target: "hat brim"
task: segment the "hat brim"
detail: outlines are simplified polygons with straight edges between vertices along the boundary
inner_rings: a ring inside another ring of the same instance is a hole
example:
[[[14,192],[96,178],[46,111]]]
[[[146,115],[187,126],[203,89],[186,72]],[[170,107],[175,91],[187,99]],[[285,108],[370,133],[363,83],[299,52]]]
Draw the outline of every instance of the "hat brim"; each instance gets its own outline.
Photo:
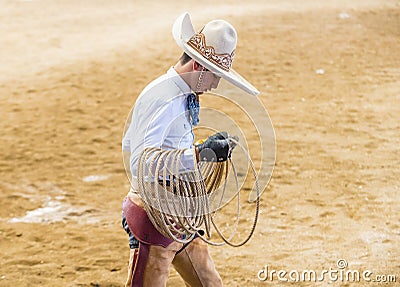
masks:
[[[173,37],[176,42],[184,51],[187,54],[206,68],[239,88],[252,95],[257,96],[260,92],[251,84],[238,73],[235,70],[231,69],[227,72],[206,59],[197,51],[187,44],[191,37],[195,35],[195,31],[192,24],[190,17],[188,13],[185,13],[178,17],[173,26],[172,31]]]

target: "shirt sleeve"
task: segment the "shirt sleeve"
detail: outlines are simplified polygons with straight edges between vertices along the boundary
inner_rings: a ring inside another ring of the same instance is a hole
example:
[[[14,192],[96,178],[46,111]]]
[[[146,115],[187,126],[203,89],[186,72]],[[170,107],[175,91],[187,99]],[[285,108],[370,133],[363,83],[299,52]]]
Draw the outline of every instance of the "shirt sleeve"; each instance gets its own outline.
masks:
[[[172,100],[163,105],[155,112],[150,121],[144,137],[144,144],[143,148],[154,147],[161,148],[165,148],[164,145],[165,138],[168,136],[173,138],[176,137],[177,139],[175,143],[168,147],[168,149],[174,148],[178,150],[180,139],[178,138],[184,136],[181,134],[171,134],[177,131],[172,131],[171,126],[174,124],[184,124],[179,122],[187,118],[178,115],[179,111],[177,113],[177,105],[179,105],[179,100]],[[195,166],[194,162],[194,152],[191,145],[189,149],[188,147],[181,156],[179,168],[179,172],[183,172],[193,170]],[[192,130],[189,131],[192,133]]]
[[[168,129],[169,125],[173,120],[173,116],[171,112],[167,112],[172,109],[172,102],[165,104],[158,109],[151,118],[145,133],[144,140],[144,148],[151,147],[156,147],[161,148]]]

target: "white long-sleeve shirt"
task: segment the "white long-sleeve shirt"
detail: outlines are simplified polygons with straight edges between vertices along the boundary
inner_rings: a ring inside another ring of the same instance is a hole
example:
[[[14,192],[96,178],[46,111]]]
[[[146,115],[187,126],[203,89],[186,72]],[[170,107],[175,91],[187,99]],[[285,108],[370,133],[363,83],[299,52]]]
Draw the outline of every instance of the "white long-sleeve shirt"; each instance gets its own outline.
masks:
[[[192,92],[190,88],[175,70],[172,66],[165,75],[161,76],[146,86],[139,96],[135,104],[132,114],[131,121],[122,141],[122,145],[123,151],[131,152],[129,162],[133,184],[136,179],[138,159],[143,150],[148,147],[156,147],[164,149],[180,149],[187,148],[181,159],[182,168],[187,169],[191,169],[194,165],[194,161],[192,145],[194,140],[194,135],[192,129],[192,125],[189,119],[187,104],[187,96]]]

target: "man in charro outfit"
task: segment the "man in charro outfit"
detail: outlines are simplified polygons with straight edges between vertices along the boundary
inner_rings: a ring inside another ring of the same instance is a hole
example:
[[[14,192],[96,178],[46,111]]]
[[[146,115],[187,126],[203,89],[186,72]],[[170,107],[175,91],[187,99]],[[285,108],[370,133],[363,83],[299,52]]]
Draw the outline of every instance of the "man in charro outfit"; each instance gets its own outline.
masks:
[[[137,170],[138,158],[146,147],[155,147],[165,149],[186,149],[181,158],[183,168],[190,170],[200,160],[215,161],[226,161],[229,155],[230,141],[223,132],[209,137],[203,144],[193,145],[194,139],[192,127],[198,124],[199,97],[202,93],[217,88],[221,77],[252,95],[259,94],[256,89],[231,68],[237,42],[237,34],[232,25],[222,20],[215,20],[206,24],[200,32],[195,32],[188,13],[184,13],[175,22],[172,30],[174,39],[184,52],[179,61],[164,74],[149,84],[140,94],[133,109],[131,121],[123,140],[123,150],[129,152],[129,167],[131,175],[131,188],[123,204],[123,227],[129,235],[130,256],[126,286],[149,286],[153,287],[166,286],[171,263],[189,287],[210,286],[215,287],[222,286],[222,281],[209,254],[207,244],[198,237],[185,245],[162,235],[150,221],[143,207],[143,202],[138,193]],[[210,149],[213,153],[201,153]]]

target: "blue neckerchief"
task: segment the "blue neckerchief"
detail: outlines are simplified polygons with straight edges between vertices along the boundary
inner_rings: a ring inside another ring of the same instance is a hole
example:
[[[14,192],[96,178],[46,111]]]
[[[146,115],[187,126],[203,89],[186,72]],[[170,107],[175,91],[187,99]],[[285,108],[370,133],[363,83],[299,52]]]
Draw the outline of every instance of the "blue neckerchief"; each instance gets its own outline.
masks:
[[[192,125],[197,126],[199,119],[200,106],[199,101],[196,100],[196,98],[195,94],[192,93],[187,96],[187,106]]]

